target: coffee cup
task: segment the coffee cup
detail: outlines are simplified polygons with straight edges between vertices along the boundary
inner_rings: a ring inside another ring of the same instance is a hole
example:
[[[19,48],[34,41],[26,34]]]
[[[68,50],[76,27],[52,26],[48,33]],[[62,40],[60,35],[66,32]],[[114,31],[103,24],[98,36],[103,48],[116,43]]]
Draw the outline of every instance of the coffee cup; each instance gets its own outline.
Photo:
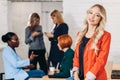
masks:
[[[49,70],[53,72],[55,71],[55,67],[49,67]]]
[[[72,78],[73,75],[73,71],[71,69],[70,71],[70,75]]]

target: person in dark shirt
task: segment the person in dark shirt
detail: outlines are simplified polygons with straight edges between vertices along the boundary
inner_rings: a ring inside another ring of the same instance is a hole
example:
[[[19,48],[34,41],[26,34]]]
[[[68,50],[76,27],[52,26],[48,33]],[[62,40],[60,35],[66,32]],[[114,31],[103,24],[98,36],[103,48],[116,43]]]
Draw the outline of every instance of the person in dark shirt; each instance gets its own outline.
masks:
[[[55,10],[53,12],[52,10],[51,17],[52,19],[54,24],[56,25],[54,26],[52,32],[45,32],[46,35],[49,39],[51,43],[50,51],[48,59],[48,64],[49,66],[51,61],[53,65],[55,67],[56,67],[58,62],[61,63],[63,56],[63,51],[60,51],[57,45],[58,43],[57,39],[60,35],[67,34],[68,34],[68,26],[64,21],[60,12],[61,11]]]
[[[58,43],[59,49],[63,51],[64,52],[64,56],[60,65],[60,66],[59,70],[58,68],[55,69],[55,73],[51,71],[49,73],[49,77],[52,78],[50,77],[55,78],[66,78],[70,77],[70,71],[72,68],[73,59],[74,55],[74,52],[71,48],[72,42],[72,38],[67,34],[65,34],[58,37]]]

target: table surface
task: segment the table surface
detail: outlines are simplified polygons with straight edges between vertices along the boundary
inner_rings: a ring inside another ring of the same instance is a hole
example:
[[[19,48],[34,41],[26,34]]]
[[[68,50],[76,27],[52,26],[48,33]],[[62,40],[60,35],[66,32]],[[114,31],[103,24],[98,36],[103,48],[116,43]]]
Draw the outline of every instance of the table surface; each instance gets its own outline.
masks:
[[[64,78],[48,78],[48,76],[44,76],[43,78],[31,78],[28,80],[67,80]]]

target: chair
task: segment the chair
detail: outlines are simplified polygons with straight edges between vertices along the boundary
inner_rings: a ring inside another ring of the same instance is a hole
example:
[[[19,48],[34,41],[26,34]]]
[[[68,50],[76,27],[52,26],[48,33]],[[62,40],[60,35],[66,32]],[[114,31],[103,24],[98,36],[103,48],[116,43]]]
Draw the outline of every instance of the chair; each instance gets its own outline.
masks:
[[[4,73],[0,73],[0,80],[3,80],[3,77]]]
[[[120,79],[120,64],[114,64],[113,67],[112,74],[111,78],[112,76],[112,79]]]

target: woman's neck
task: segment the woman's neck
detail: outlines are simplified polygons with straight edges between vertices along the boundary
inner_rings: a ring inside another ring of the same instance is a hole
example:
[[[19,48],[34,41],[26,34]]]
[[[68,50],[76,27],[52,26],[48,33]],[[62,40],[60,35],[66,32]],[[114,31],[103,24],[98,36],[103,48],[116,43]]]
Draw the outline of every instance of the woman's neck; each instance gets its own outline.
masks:
[[[64,48],[63,51],[65,52],[70,48]]]
[[[89,25],[88,28],[88,32],[94,32],[96,28],[96,26]]]
[[[10,46],[15,52],[15,47],[12,46],[8,44],[9,48]]]
[[[57,23],[56,26],[57,27],[61,24]]]
[[[96,26],[93,26],[89,25],[88,28],[88,30],[85,36],[89,38],[93,36],[94,32],[95,32]]]

